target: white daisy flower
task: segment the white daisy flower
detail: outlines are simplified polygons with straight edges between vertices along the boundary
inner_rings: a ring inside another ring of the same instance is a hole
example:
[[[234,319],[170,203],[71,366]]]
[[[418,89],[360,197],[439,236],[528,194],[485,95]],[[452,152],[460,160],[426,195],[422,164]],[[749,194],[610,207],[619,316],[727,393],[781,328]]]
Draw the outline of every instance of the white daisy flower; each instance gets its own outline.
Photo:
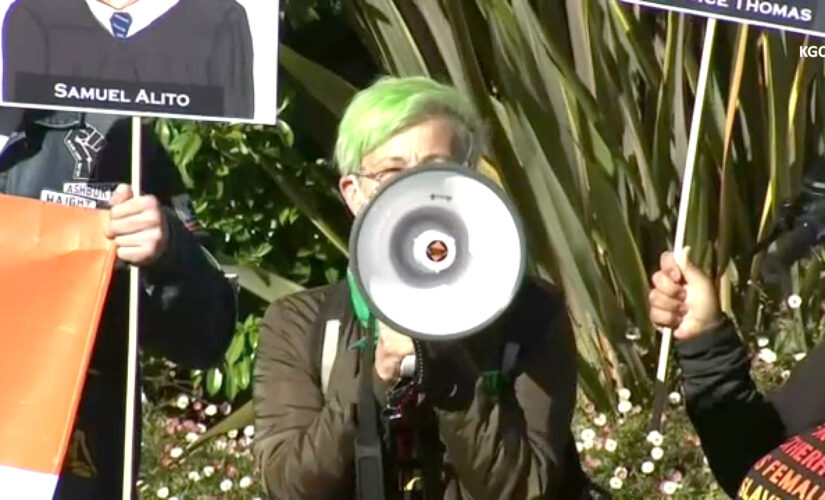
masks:
[[[617,490],[621,489],[623,486],[623,480],[615,476],[610,479],[609,484],[612,489]]]
[[[190,481],[197,482],[201,479],[201,477],[198,471],[191,471],[187,476]]]
[[[243,432],[245,436],[249,437],[253,437],[255,433],[255,429],[253,425],[249,425],[244,428]]]
[[[660,446],[663,442],[663,436],[660,432],[656,430],[652,430],[647,436],[647,441],[655,446]]]
[[[232,489],[233,484],[231,480],[229,479],[225,479],[220,483],[220,490],[226,492]]]
[[[210,466],[205,466],[202,471],[204,476],[206,477],[210,477],[214,474],[215,470],[214,467]]]
[[[663,457],[664,453],[663,449],[657,446],[653,448],[652,449],[650,454],[653,459],[657,461],[661,459]]]
[[[168,487],[160,487],[156,492],[156,496],[159,498],[164,499],[168,498],[170,492]]]
[[[240,488],[246,489],[247,488],[252,485],[252,480],[249,476],[244,476],[244,477],[240,479],[239,484]]]
[[[649,474],[653,472],[655,468],[655,466],[653,462],[649,461],[645,461],[641,466],[641,471],[645,474]]]
[[[621,479],[626,479],[629,473],[627,469],[626,468],[622,466],[618,466],[614,471],[614,476],[615,476]]]
[[[191,443],[197,440],[199,436],[198,435],[197,433],[192,432],[188,432],[185,437],[186,442]]]
[[[235,439],[238,435],[238,431],[237,429],[233,429],[229,431],[228,430],[227,436],[231,439]]]
[[[581,434],[581,437],[583,441],[592,441],[595,437],[595,432],[591,429],[587,428],[589,429],[584,429]]]
[[[593,448],[594,446],[594,442],[591,440],[587,440],[589,441],[584,441],[582,445],[585,450],[589,450]]]
[[[197,424],[197,429],[198,433],[204,433],[207,429],[207,428],[204,424],[200,423]]]
[[[209,404],[204,411],[207,416],[213,416],[217,414],[217,408],[215,405]]]
[[[580,454],[583,450],[583,445],[582,443],[577,441],[575,444],[577,450]]]
[[[759,359],[768,364],[772,364],[776,362],[777,356],[775,352],[768,348],[764,348],[759,351],[758,356]]]
[[[617,391],[620,401],[629,401],[631,396],[631,392],[626,388],[622,388]]]
[[[188,396],[184,394],[180,394],[177,398],[175,404],[176,407],[182,410],[186,409],[188,407],[189,403],[189,398]]]
[[[615,440],[608,438],[605,442],[604,446],[605,450],[611,453],[615,451],[617,448],[617,443]]]
[[[757,338],[757,343],[758,347],[762,348],[767,346],[769,344],[769,340],[767,337],[761,336]]]
[[[626,401],[621,401],[618,406],[618,411],[623,414],[628,413],[632,408],[632,404],[628,401],[624,400]]]
[[[682,396],[679,392],[675,391],[669,394],[668,398],[671,404],[676,405],[680,404],[681,400],[682,400]]]
[[[788,306],[792,309],[797,309],[801,307],[802,301],[801,297],[797,294],[793,294],[788,297],[787,302]]]
[[[179,447],[175,447],[170,450],[170,456],[173,458],[179,458],[183,453],[183,449]]]
[[[665,481],[662,485],[662,492],[667,495],[673,495],[677,491],[678,487],[677,483],[667,480],[669,481]]]

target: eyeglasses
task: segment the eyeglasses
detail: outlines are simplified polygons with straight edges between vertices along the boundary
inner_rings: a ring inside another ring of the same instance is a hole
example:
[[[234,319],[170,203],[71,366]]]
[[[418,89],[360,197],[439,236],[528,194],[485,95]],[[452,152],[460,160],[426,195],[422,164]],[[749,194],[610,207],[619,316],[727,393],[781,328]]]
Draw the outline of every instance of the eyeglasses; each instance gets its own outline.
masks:
[[[439,155],[428,155],[416,163],[412,164],[405,163],[397,158],[392,158],[384,163],[391,164],[377,171],[368,174],[358,173],[352,174],[360,178],[367,178],[380,184],[384,183],[389,181],[402,172],[407,170],[416,168],[426,164],[451,163],[456,163],[455,159],[449,156]],[[471,161],[473,149],[473,145],[471,140],[465,159],[458,164],[472,170],[475,168]]]
[[[369,174],[357,173],[355,175],[360,178],[367,178],[378,183],[384,183],[389,181],[402,172],[419,167],[426,164],[455,163],[454,159],[450,157],[428,157],[421,161],[410,165],[399,165],[389,166],[378,171]],[[473,169],[469,161],[461,162],[462,166]]]

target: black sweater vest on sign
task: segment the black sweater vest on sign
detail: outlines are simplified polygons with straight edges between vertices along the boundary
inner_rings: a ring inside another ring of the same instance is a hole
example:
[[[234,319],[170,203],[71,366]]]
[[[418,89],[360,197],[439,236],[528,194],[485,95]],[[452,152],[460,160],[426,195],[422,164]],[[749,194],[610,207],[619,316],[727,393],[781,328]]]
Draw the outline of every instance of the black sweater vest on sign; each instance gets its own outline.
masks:
[[[133,83],[137,82],[221,88],[223,92],[223,116],[249,118],[253,116],[253,56],[252,41],[245,9],[233,0],[182,0],[150,25],[127,39],[117,40],[95,18],[85,0],[17,0],[8,10],[4,24],[4,98],[10,101],[19,101],[23,89],[16,87],[17,75],[23,73],[114,82]],[[83,105],[76,101],[65,105]],[[45,95],[40,102],[48,102]],[[193,109],[194,114],[204,114]]]

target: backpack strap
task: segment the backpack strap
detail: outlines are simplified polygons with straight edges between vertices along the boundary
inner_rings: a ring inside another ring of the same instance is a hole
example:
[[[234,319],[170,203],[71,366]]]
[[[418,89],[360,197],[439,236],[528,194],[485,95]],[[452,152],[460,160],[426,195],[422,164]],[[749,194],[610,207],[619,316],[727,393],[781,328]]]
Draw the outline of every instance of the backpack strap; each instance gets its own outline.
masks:
[[[349,296],[345,284],[340,283],[329,285],[323,295],[318,312],[312,326],[311,354],[314,364],[323,396],[326,398],[333,368],[337,357],[342,331],[348,323],[347,312]]]
[[[326,396],[330,375],[337,355],[341,323],[339,319],[332,319],[327,321],[324,330],[322,343],[321,362],[321,385],[322,393]]]

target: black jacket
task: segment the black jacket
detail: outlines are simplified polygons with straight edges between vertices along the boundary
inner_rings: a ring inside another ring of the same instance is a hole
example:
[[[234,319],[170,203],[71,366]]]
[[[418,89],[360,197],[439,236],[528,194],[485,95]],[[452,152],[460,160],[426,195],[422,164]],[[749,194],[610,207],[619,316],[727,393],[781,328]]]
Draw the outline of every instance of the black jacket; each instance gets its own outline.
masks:
[[[172,208],[173,200],[180,203],[183,189],[177,170],[147,127],[143,137],[143,192],[157,196],[165,208],[169,239],[167,249],[160,259],[141,273],[140,345],[143,350],[161,354],[177,362],[194,367],[207,367],[219,361],[231,338],[236,320],[234,291],[222,273],[210,264],[195,238],[178,216],[186,211]],[[0,154],[0,193],[39,198],[42,190],[63,191],[64,183],[128,183],[130,178],[130,120],[110,115],[85,115],[78,113],[27,111],[19,123],[16,118],[21,112],[0,108],[0,133],[11,136]],[[125,265],[118,265],[104,310],[76,422],[74,436],[58,489],[57,497],[74,499],[119,497],[121,480],[126,354],[128,323],[128,273]]]
[[[688,413],[698,433],[710,466],[716,478],[726,492],[734,498],[744,477],[757,461],[793,436],[806,432],[825,421],[825,342],[819,345],[795,368],[790,377],[778,390],[765,394],[759,392],[750,376],[750,359],[731,322],[727,319],[705,334],[690,340],[676,342],[675,347],[682,373]]]

